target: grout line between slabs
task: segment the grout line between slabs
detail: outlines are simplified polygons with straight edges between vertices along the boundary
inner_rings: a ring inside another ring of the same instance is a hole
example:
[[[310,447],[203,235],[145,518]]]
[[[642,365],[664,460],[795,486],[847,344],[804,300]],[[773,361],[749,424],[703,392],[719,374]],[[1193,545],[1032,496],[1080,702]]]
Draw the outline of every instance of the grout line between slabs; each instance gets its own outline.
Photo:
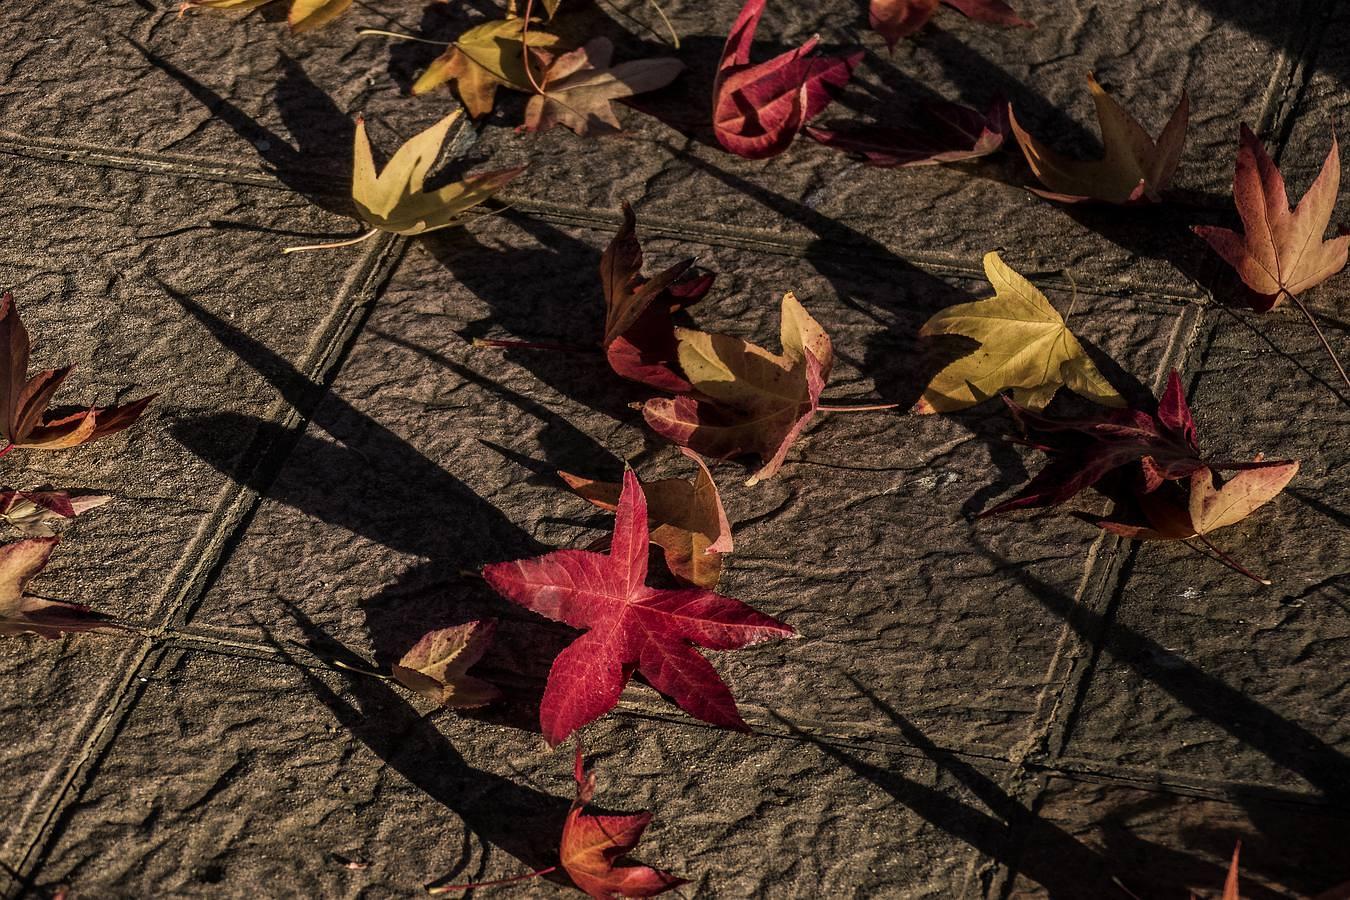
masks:
[[[111,743],[134,702],[141,674],[165,652],[161,641],[173,625],[207,591],[261,499],[261,495],[237,482],[225,487],[215,509],[186,548],[168,582],[155,615],[158,621],[147,630],[148,643],[132,658],[103,715],[93,725],[66,770],[39,822],[29,828],[32,836],[20,853],[16,867],[22,879],[1,897],[17,896],[36,874],[43,855],[59,835],[56,830],[60,816]],[[405,242],[400,238],[385,236],[367,252],[348,276],[329,315],[315,335],[301,371],[322,389],[315,396],[315,405],[320,404],[384,283],[398,260]],[[270,407],[267,419],[298,437],[315,410],[297,410],[281,397]],[[255,456],[255,471],[271,466],[274,475],[290,452],[283,440],[252,447],[247,451]]]

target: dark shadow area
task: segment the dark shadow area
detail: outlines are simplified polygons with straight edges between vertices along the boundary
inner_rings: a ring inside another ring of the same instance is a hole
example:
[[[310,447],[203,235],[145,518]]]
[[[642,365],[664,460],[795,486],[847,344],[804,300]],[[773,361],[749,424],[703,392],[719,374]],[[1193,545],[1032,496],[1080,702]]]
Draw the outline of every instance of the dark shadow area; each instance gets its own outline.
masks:
[[[478,579],[464,576],[490,562],[536,555],[544,548],[475,492],[389,428],[305,376],[269,348],[182,295],[174,297],[227,348],[265,378],[295,409],[312,411],[312,428],[298,436],[276,424],[227,413],[176,422],[170,430],[181,443],[227,476],[274,501],[291,506],[324,523],[343,528],[397,552],[425,559],[402,572],[395,582],[360,604],[379,665],[386,666],[398,659],[427,631],[487,616],[505,620],[483,665],[515,673],[526,695],[540,695],[550,662],[570,639],[569,630],[538,618],[499,598]],[[238,434],[254,434],[252,447],[239,454]],[[446,365],[467,377],[480,378],[445,361]]]
[[[281,55],[283,73],[276,86],[273,99],[286,130],[296,138],[297,145],[257,121],[225,97],[134,40],[126,39],[150,64],[175,80],[215,118],[224,123],[255,151],[270,173],[306,200],[332,213],[350,217],[355,216],[349,193],[354,122],[310,78],[297,61]]]
[[[476,838],[517,858],[529,872],[558,863],[556,848],[571,800],[548,795],[509,778],[471,766],[431,718],[423,718],[392,685],[382,680],[337,669],[346,684],[346,697],[329,687],[325,680],[290,655],[282,644],[268,636],[280,654],[299,671],[318,700],[331,712],[337,721],[402,778],[451,811]],[[291,604],[286,604],[288,612],[315,651],[357,666],[366,665]],[[439,873],[438,880],[474,881],[484,876],[482,870],[466,872],[474,851],[466,842],[459,860],[450,872]],[[547,876],[561,885],[571,884],[563,874]],[[558,766],[566,766],[563,754],[556,754]]]
[[[1103,653],[1126,666],[1197,716],[1313,785],[1322,795],[1326,808],[1276,805],[1256,797],[1237,796],[1231,801],[1242,808],[1265,840],[1288,856],[1301,852],[1315,841],[1306,833],[1289,827],[1298,814],[1327,816],[1327,823],[1316,836],[1316,846],[1346,846],[1350,838],[1350,819],[1334,818],[1336,810],[1345,810],[1350,802],[1350,758],[1311,732],[1220,680],[1148,636],[1116,620],[1116,614],[1137,561],[1137,550],[1130,553],[1122,567],[1106,614],[1093,611],[1012,561],[984,548],[981,553],[998,565],[1047,610],[1064,620],[1094,651],[1082,684],[1091,685]],[[1339,874],[1331,868],[1340,862],[1329,852],[1314,869],[1279,875],[1308,888],[1310,894],[1327,886]],[[1084,725],[1081,692],[1066,720],[1065,734],[1071,734]],[[1233,835],[1215,834],[1211,840],[1230,846],[1206,846],[1206,852],[1222,857],[1231,851]],[[1283,870],[1280,851],[1266,857],[1271,877]],[[1259,857],[1243,863],[1245,870],[1265,876]]]

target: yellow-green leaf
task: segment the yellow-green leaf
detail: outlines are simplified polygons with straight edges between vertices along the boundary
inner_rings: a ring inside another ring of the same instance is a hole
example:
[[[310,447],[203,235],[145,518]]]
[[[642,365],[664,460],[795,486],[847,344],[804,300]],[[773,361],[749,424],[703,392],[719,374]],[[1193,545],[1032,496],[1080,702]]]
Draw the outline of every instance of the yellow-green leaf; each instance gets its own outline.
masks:
[[[1010,389],[1017,404],[1037,411],[1045,407],[1061,385],[1104,406],[1124,407],[1124,399],[1100,373],[1059,314],[1038,289],[1003,262],[995,251],[984,256],[985,273],[996,293],[991,298],[951,307],[935,314],[921,329],[922,336],[959,335],[981,342],[978,348],[947,365],[935,375],[915,407],[915,413],[948,412],[965,408]]]
[[[540,30],[533,24],[528,34],[522,41],[525,19],[508,18],[483,23],[463,33],[414,83],[412,91],[415,95],[424,94],[449,81],[454,80],[460,97],[471,117],[477,118],[491,111],[498,85],[524,91],[533,91],[524,63],[524,47],[546,48],[558,45],[559,37]]]

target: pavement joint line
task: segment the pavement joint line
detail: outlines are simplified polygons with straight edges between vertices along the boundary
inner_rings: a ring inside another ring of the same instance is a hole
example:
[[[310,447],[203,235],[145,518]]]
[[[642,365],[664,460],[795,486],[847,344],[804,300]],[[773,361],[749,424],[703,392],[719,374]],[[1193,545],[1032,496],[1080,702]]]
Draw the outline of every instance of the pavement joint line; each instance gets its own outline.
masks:
[[[263,495],[237,482],[221,489],[225,496],[185,550],[163,593],[172,597],[155,611],[159,621],[146,630],[147,644],[124,674],[120,686],[114,688],[108,707],[86,736],[76,757],[65,765],[65,777],[54,792],[44,816],[20,858],[17,870],[25,879],[32,879],[50,843],[58,838],[56,826],[85,779],[111,745],[122,722],[133,709],[147,662],[157,662],[169,648],[163,640],[175,618],[189,613],[194,603],[204,596],[237,545]],[[316,329],[309,353],[299,369],[318,386],[313,405],[321,403],[398,259],[406,242],[397,236],[385,235],[353,266],[325,321]],[[269,406],[267,419],[298,435],[306,428],[315,410],[295,410],[283,396]],[[271,463],[278,471],[291,451],[274,444],[256,449],[255,470]]]
[[[983,267],[962,256],[908,248],[890,254],[823,239],[781,237],[753,229],[730,227],[695,221],[644,221],[642,230],[650,235],[705,244],[799,258],[809,257],[840,262],[855,261],[860,257],[899,268],[910,267],[936,275],[983,281]],[[127,170],[160,177],[184,177],[295,193],[292,187],[264,171],[248,171],[220,164],[206,165],[167,155],[163,156],[84,145],[46,141],[0,132],[0,153],[89,166]],[[1037,284],[1058,290],[1076,290],[1100,296],[1134,296],[1171,306],[1194,304],[1206,299],[1202,290],[1183,290],[1174,285],[1142,283],[1087,277],[1073,280],[1054,274],[1036,276]],[[616,215],[598,214],[587,208],[514,197],[506,191],[498,197],[515,212],[543,221],[576,225],[610,233],[617,232],[620,222]],[[332,178],[315,174],[314,193],[345,199],[347,191],[330,189]]]
[[[1317,70],[1316,62],[1333,12],[1338,0],[1304,0],[1308,10],[1300,18],[1304,25],[1303,29],[1291,29],[1281,53],[1287,67],[1280,85],[1272,83],[1258,133],[1269,134],[1274,145],[1271,155],[1278,166],[1298,118],[1298,110],[1303,96]],[[1272,81],[1278,80],[1281,74],[1277,68]]]

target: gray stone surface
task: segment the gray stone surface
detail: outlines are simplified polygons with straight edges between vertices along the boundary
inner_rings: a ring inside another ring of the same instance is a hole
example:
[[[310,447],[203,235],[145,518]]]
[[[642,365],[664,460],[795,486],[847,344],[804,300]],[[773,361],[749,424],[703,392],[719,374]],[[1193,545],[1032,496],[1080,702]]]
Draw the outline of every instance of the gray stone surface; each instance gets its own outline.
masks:
[[[283,257],[281,247],[354,231],[345,194],[353,117],[363,113],[382,152],[454,107],[448,92],[414,101],[401,93],[436,48],[352,34],[367,25],[450,39],[491,8],[435,3],[357,4],[339,24],[304,38],[285,34],[282,2],[246,15],[188,14],[145,0],[53,4],[11,0],[0,20],[0,191],[9,211],[0,269],[34,335],[37,364],[80,363],[61,398],[106,402],[161,391],[149,415],[128,433],[69,453],[8,455],[6,483],[102,490],[115,501],[74,523],[34,590],[120,615],[138,628],[131,634],[1,642],[0,746],[0,895],[85,897],[414,897],[433,879],[491,880],[551,863],[571,792],[570,748],[549,752],[537,734],[537,704],[552,657],[574,634],[497,599],[472,573],[484,563],[596,540],[611,520],[559,488],[554,470],[614,478],[628,459],[644,478],[689,474],[688,462],[641,428],[638,387],[615,381],[598,356],[475,348],[473,337],[594,343],[603,322],[595,266],[625,199],[636,204],[650,268],[694,254],[719,280],[692,320],[774,346],[780,293],[791,288],[833,336],[838,361],[826,397],[912,404],[936,362],[914,331],[934,310],[984,294],[979,258],[991,248],[1046,289],[1103,368],[1137,402],[1180,367],[1209,453],[1299,457],[1304,468],[1284,496],[1215,540],[1276,583],[1265,590],[1178,545],[1131,546],[1059,513],[973,521],[1039,466],[1039,454],[1010,447],[996,404],[948,417],[822,414],[775,479],[750,489],[740,462],[713,466],[737,539],[722,588],[795,625],[804,637],[713,656],[754,730],[744,736],[709,730],[639,683],[584,735],[608,807],[657,814],[639,857],[693,879],[684,897],[1006,897],[1216,896],[1234,840],[1244,841],[1244,897],[1305,896],[1344,880],[1349,779],[1345,393],[1299,313],[1223,310],[1238,290],[1188,225],[1235,221],[1228,196],[1238,120],[1258,128],[1299,195],[1315,174],[1344,111],[1350,14],[1340,2],[1016,2],[1035,31],[981,27],[947,8],[891,57],[864,26],[861,2],[769,6],[755,50],[763,58],[819,31],[828,50],[861,42],[868,55],[835,114],[897,122],[932,95],[979,105],[1001,89],[1036,135],[1083,156],[1097,150],[1083,72],[1091,68],[1153,130],[1187,88],[1193,123],[1173,205],[1161,210],[1066,209],[1031,196],[1015,154],[944,169],[877,171],[805,141],[778,159],[749,163],[718,151],[706,130],[709,82],[735,3],[666,2],[691,72],[643,105],[666,121],[621,109],[626,132],[604,139],[514,133],[521,97],[454,142],[448,172],[530,161],[501,214],[431,237]],[[385,682],[325,665],[389,665],[427,629],[488,615],[502,623],[480,672],[508,689],[509,702],[467,717],[434,711]],[[573,9],[575,30],[615,36],[620,59],[663,52],[650,5]],[[1306,297],[1345,356],[1344,275]],[[502,896],[558,896],[562,885],[540,880],[498,890]]]

